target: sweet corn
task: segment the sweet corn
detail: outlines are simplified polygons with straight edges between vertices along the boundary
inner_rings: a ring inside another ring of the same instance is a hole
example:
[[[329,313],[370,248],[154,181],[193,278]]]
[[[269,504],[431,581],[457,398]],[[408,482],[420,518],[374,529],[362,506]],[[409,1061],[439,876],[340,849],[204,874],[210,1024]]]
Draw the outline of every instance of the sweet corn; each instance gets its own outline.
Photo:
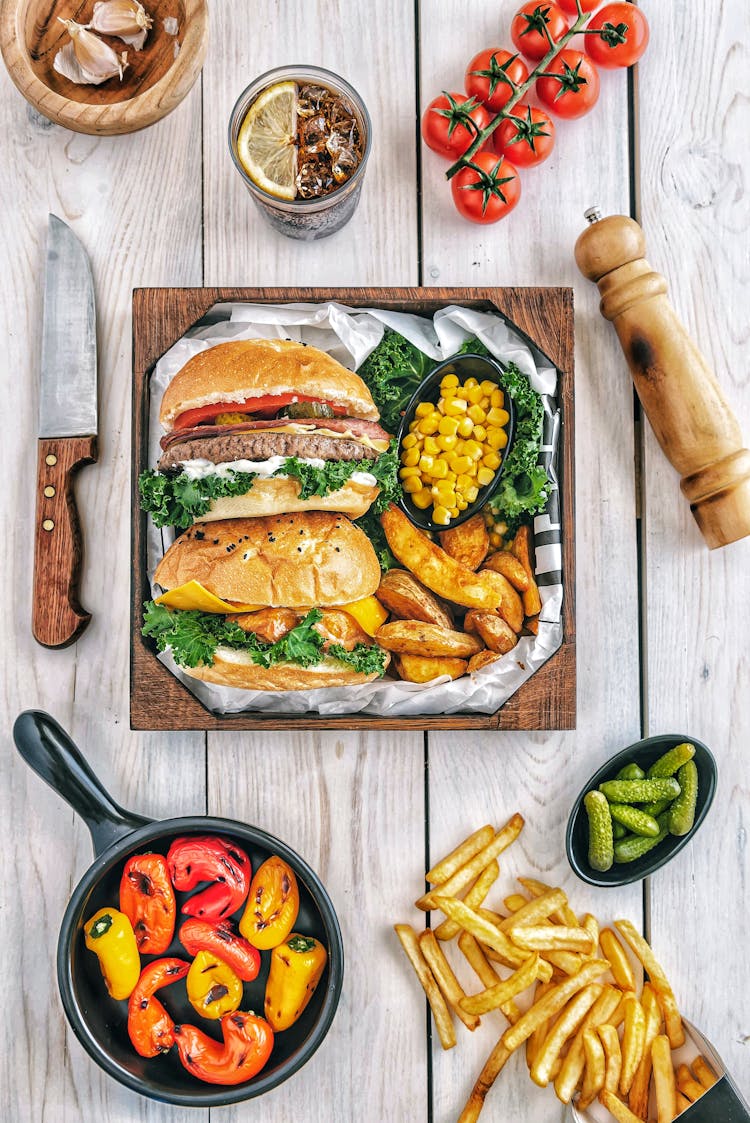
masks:
[[[480,489],[491,483],[502,462],[501,450],[506,447],[509,416],[504,407],[504,394],[494,382],[470,377],[463,384],[455,374],[445,374],[440,382],[440,397],[436,403],[420,402],[401,446],[399,477],[416,508],[427,511],[432,505],[435,525],[444,526],[476,502]],[[484,516],[488,531],[501,544],[504,530],[495,523],[491,512],[485,510]]]

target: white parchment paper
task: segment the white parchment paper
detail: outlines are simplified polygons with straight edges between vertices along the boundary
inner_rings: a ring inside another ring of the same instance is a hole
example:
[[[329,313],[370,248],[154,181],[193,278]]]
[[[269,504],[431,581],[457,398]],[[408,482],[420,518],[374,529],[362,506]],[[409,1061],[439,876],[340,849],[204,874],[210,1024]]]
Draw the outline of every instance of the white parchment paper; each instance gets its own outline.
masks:
[[[538,350],[529,346],[498,315],[451,305],[438,311],[432,319],[379,309],[352,309],[336,303],[314,304],[299,303],[283,305],[217,304],[204,319],[209,323],[191,329],[157,363],[150,382],[149,462],[155,466],[160,454],[159,440],[163,432],[157,418],[162,395],[170,380],[192,355],[230,339],[287,338],[312,345],[328,352],[348,369],[356,369],[381,340],[385,327],[392,327],[437,361],[453,356],[467,337],[476,335],[497,359],[515,362],[543,397],[545,408],[545,442],[542,454],[554,478],[560,420],[556,404],[557,372]],[[417,716],[461,712],[493,713],[560,647],[562,640],[561,608],[563,596],[558,495],[556,485],[545,512],[535,519],[537,570],[542,601],[538,636],[522,637],[513,651],[472,675],[453,681],[443,677],[425,685],[387,679],[359,686],[294,692],[258,692],[207,684],[188,676],[174,661],[168,650],[158,657],[212,713],[232,713],[251,710],[279,713],[315,712],[327,715],[354,713],[395,716]],[[156,529],[149,518],[147,541],[148,574],[153,597],[163,591],[152,582],[156,565],[174,538],[173,531]]]

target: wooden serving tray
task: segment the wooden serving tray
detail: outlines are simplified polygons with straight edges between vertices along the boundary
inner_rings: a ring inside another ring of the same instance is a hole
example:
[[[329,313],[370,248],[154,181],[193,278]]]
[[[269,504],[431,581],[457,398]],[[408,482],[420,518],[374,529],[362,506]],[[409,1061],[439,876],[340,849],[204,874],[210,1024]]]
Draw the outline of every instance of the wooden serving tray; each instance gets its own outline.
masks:
[[[133,291],[133,352],[132,553],[130,722],[132,729],[205,730],[230,729],[459,729],[478,728],[516,730],[575,729],[576,711],[574,498],[574,362],[573,295],[569,288],[350,288],[328,289],[298,288],[152,288]],[[358,714],[335,716],[252,713],[213,715],[159,661],[148,641],[141,636],[142,605],[151,596],[146,573],[146,516],[139,508],[138,476],[147,466],[149,376],[157,360],[217,302],[282,303],[335,301],[351,306],[379,307],[429,316],[449,303],[501,313],[549,357],[559,371],[558,401],[562,416],[559,479],[561,497],[564,588],[562,647],[494,715],[462,714],[391,718]]]

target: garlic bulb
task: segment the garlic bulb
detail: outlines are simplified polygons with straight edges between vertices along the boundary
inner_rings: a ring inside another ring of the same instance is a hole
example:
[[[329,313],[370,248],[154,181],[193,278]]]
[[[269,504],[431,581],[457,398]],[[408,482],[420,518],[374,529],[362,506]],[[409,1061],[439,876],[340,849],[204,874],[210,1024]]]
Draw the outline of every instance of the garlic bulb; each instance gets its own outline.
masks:
[[[89,27],[98,32],[120,38],[137,50],[141,50],[153,21],[138,0],[97,0],[94,6],[93,15]]]
[[[72,43],[68,44],[57,53],[53,65],[55,70],[78,84],[99,84],[117,75],[122,79],[124,70],[127,65],[127,53],[118,56],[114,49],[85,27],[72,20],[60,19],[71,37]]]

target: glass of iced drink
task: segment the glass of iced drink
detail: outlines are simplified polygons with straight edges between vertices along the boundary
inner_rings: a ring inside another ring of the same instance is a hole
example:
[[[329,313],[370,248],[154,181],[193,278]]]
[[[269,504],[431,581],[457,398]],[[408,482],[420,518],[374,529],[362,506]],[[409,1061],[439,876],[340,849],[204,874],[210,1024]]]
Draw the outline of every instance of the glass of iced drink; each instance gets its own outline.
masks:
[[[357,93],[344,79],[322,68],[301,65],[277,68],[258,77],[238,98],[230,118],[229,142],[232,158],[257,206],[271,225],[284,235],[303,240],[315,240],[335,233],[351,218],[358,202],[371,145],[371,123],[366,107]]]

